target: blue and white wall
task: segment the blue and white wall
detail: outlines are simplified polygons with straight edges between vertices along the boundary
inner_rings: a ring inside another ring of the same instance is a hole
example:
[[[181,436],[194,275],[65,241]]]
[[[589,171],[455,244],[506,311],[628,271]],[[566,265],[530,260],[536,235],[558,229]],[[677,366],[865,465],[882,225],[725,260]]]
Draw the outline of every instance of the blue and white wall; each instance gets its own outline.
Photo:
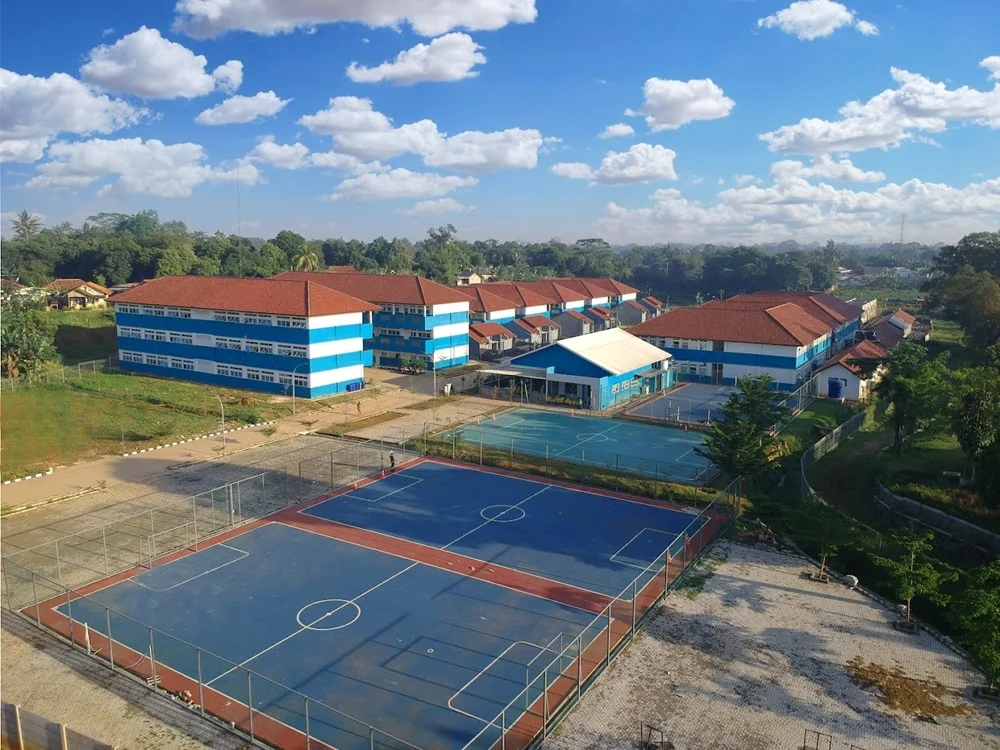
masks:
[[[371,353],[364,351],[364,341],[372,336],[370,313],[362,312],[323,316],[300,317],[117,303],[115,307],[120,363],[123,370],[146,374],[289,395],[294,384],[296,396],[310,398],[326,396],[360,388],[364,381],[364,367],[371,364]]]
[[[536,305],[530,306],[520,307],[516,309],[515,317],[520,318],[534,316],[538,315],[546,317],[551,317],[549,305]]]
[[[826,335],[817,340],[810,346],[785,346],[724,341],[722,350],[717,350],[714,341],[650,337],[640,337],[648,342],[670,353],[673,357],[673,366],[684,379],[702,382],[713,382],[713,365],[722,365],[721,385],[735,385],[738,379],[749,375],[753,376],[768,375],[774,380],[773,387],[782,391],[794,391],[802,380],[807,379],[816,366],[827,360],[831,352],[832,336]]]
[[[488,312],[470,312],[470,320],[473,322],[494,322],[499,324],[503,324],[511,321],[517,317],[524,317],[518,315],[516,307],[508,309]]]
[[[417,360],[425,363],[428,368],[443,369],[469,363],[469,302],[455,302],[428,307],[408,305],[380,304],[383,310],[374,314],[373,338],[367,345],[372,352],[374,364],[385,367],[398,367],[403,360]]]

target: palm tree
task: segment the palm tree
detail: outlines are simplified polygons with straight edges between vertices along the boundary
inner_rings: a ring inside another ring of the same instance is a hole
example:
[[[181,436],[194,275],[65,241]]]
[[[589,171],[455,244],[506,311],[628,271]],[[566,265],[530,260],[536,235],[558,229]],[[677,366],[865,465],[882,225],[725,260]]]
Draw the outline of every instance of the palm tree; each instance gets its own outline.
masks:
[[[13,230],[18,238],[22,239],[26,239],[38,232],[42,226],[41,218],[37,215],[26,210],[23,210],[18,213],[16,218],[11,221]]]
[[[319,269],[321,263],[318,251],[313,247],[304,244],[296,260],[296,269],[302,271],[315,271]]]

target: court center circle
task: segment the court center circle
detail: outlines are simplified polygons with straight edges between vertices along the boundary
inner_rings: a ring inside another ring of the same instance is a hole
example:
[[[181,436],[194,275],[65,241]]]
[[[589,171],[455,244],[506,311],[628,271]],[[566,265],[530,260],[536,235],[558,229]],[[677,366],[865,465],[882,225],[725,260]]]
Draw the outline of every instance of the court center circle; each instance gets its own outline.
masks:
[[[296,616],[297,623],[304,629],[321,632],[338,630],[353,624],[361,615],[361,608],[357,603],[351,600],[337,599],[324,599],[309,604],[300,609]]]
[[[585,441],[592,442],[600,442],[609,440],[608,436],[598,433],[581,433],[576,436],[576,440],[579,442]]]
[[[524,518],[526,514],[522,508],[511,505],[491,505],[481,510],[481,516],[488,521],[494,521],[500,523],[504,523],[518,521]],[[511,510],[510,517],[503,517]]]

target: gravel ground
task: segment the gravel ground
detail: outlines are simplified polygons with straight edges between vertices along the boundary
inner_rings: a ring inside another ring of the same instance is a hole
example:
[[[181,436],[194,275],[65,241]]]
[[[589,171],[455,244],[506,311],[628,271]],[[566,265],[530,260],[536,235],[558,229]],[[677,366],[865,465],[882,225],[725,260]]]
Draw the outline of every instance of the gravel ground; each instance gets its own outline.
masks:
[[[727,558],[693,600],[682,591],[671,594],[659,614],[583,698],[545,746],[549,750],[632,750],[639,746],[640,722],[659,727],[678,750],[802,749],[806,729],[832,736],[831,749],[896,750],[961,750],[1000,749],[1000,706],[971,698],[971,689],[983,680],[966,661],[925,632],[915,637],[892,630],[893,614],[878,603],[839,584],[814,584],[799,577],[809,563],[771,551],[724,543],[713,550],[713,555]],[[853,682],[844,665],[856,658],[892,669],[897,667],[914,680],[935,680],[954,691],[945,698],[952,705],[967,704],[967,715],[939,717],[934,724],[885,707],[874,688],[865,689]]]

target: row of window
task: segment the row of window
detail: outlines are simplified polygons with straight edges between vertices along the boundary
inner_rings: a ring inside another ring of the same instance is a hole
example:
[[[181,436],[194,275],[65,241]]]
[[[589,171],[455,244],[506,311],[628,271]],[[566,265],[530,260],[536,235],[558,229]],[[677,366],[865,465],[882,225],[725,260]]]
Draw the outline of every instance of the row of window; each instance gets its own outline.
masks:
[[[414,353],[406,353],[378,350],[373,350],[373,354],[377,362],[379,358],[386,358],[395,359],[400,358],[429,363],[432,361],[430,355]]]
[[[281,343],[266,342],[215,336],[215,348],[303,358],[308,356],[308,350],[306,346]],[[194,339],[192,334],[164,331],[156,329],[144,329],[129,327],[119,327],[119,338],[139,338],[147,340],[193,345]]]
[[[432,331],[427,331],[413,330],[406,332],[400,329],[378,327],[374,329],[374,335],[379,336],[388,336],[405,337],[419,339],[428,339],[432,338]]]
[[[417,306],[400,305],[384,304],[386,305],[381,305],[382,311],[386,313],[399,314],[421,315],[425,316],[431,314],[431,310],[425,307]]]
[[[214,373],[221,376],[243,378],[259,382],[280,383],[284,385],[291,385],[293,381],[293,374],[263,369],[216,364]],[[121,361],[147,365],[193,371],[195,370],[195,360],[157,355],[123,351],[119,353]],[[294,380],[296,387],[308,387],[308,379],[306,375],[294,374]]]
[[[232,311],[213,311],[213,319],[218,322],[240,323],[258,325],[297,328],[307,328],[305,317],[281,316],[253,313],[244,313]],[[192,313],[191,309],[171,307],[117,303],[116,311],[121,313],[140,314],[165,317],[186,318],[192,318]]]

